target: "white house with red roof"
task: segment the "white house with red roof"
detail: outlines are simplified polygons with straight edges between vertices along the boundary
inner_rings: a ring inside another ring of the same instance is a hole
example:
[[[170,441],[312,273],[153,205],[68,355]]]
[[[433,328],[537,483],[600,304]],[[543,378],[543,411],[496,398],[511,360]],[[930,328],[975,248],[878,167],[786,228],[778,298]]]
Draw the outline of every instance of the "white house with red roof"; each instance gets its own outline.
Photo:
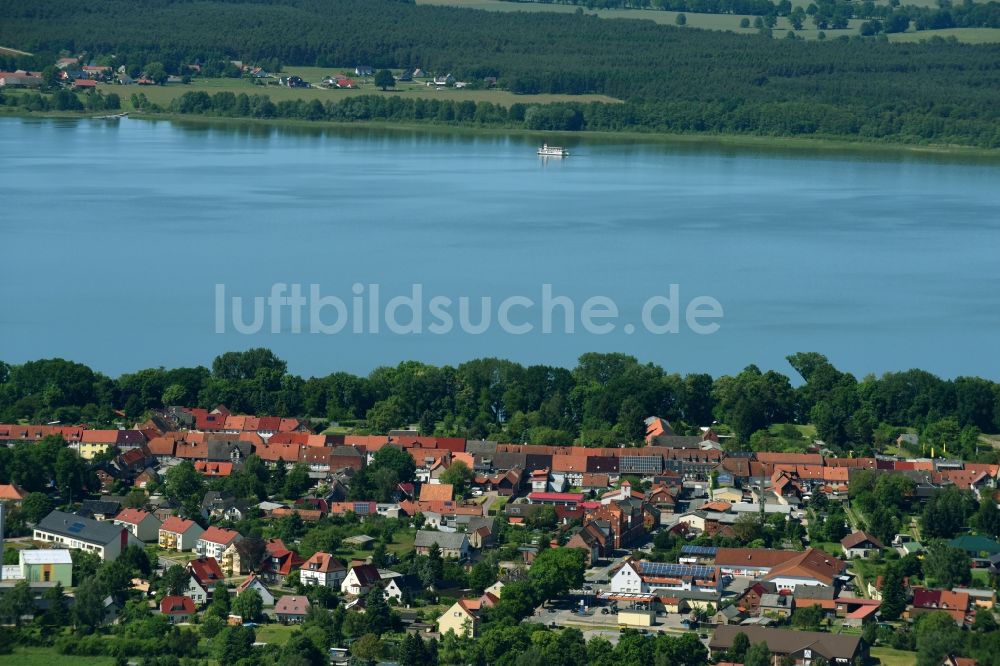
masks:
[[[160,610],[161,614],[168,618],[171,623],[175,623],[188,622],[197,610],[193,599],[187,596],[179,595],[170,595],[163,598],[160,604]]]
[[[238,531],[211,526],[203,532],[196,542],[196,550],[198,554],[204,557],[211,557],[217,559],[221,559],[224,552],[230,545],[242,540],[242,536]]]
[[[144,542],[157,542],[161,523],[153,514],[140,509],[125,508],[113,520],[113,524],[125,526],[133,536]]]
[[[381,581],[381,575],[375,565],[369,564],[353,566],[343,580],[340,587],[342,594],[361,596],[366,594],[374,587],[379,585]]]
[[[167,550],[185,551],[194,549],[205,530],[194,521],[174,516],[168,518],[163,522],[158,531],[158,544],[160,548]]]
[[[203,595],[204,599],[201,603],[210,598],[216,586],[221,583],[224,583],[225,579],[223,572],[217,560],[211,557],[200,557],[189,562],[187,568],[192,580],[197,583],[203,591]],[[197,594],[191,594],[196,601],[199,601]]]
[[[261,580],[256,574],[250,574],[247,579],[242,582],[236,589],[237,596],[251,589],[256,590],[260,597],[264,606],[269,607],[275,605],[275,598]]]
[[[329,553],[317,552],[300,566],[300,580],[303,585],[317,585],[335,589],[340,587],[347,575],[347,571],[343,564]]]

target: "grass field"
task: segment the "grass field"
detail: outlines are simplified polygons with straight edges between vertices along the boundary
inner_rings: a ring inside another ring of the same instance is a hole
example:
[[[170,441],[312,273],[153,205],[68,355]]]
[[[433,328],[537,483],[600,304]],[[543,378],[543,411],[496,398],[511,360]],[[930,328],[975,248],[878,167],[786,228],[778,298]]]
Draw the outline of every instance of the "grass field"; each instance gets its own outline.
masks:
[[[947,38],[954,37],[962,42],[973,44],[982,43],[993,43],[1000,42],[1000,28],[956,28],[940,30],[899,33],[888,35],[891,42],[915,42],[923,40],[929,40],[935,37]]]
[[[263,643],[283,645],[288,641],[292,633],[297,627],[291,625],[271,624],[257,626],[255,629],[256,640]]]
[[[12,664],[19,666],[110,666],[114,665],[114,659],[110,657],[72,656],[58,654],[53,648],[34,647],[16,648],[13,654],[0,656],[0,662]]]
[[[602,95],[568,95],[554,94],[520,95],[501,90],[492,89],[476,90],[447,88],[440,90],[420,84],[402,84],[398,90],[382,91],[370,83],[355,79],[361,87],[356,89],[329,89],[320,87],[304,88],[291,88],[274,85],[256,85],[243,79],[195,79],[189,84],[170,84],[163,86],[130,86],[126,87],[109,84],[99,86],[106,92],[117,92],[126,103],[133,93],[143,93],[151,101],[165,107],[174,99],[188,92],[201,91],[211,94],[222,92],[254,94],[266,94],[276,103],[285,100],[339,100],[349,96],[370,95],[394,96],[413,99],[419,98],[461,101],[490,102],[510,107],[513,103],[540,104],[563,101],[617,103],[616,99]],[[301,67],[289,67],[286,73],[301,76],[304,80],[317,84],[327,75],[340,72],[342,70]]]
[[[882,666],[915,666],[916,662],[916,653],[912,652],[897,650],[886,647],[876,647],[871,649],[871,656],[880,660]]]
[[[0,46],[0,55],[7,56],[31,56],[32,54],[27,52],[16,49],[5,47]]]
[[[530,2],[509,2],[502,0],[417,0],[417,4],[448,6],[507,12],[512,11],[574,13],[579,7],[570,5]],[[1000,42],[1000,29],[963,28],[919,33],[902,33],[890,36],[891,41],[917,41],[936,35],[943,37],[954,36],[961,41],[969,43]],[[743,16],[723,14],[706,14],[685,12],[688,28],[715,30],[727,30],[737,33],[755,33],[756,28],[739,28]],[[656,10],[630,9],[609,9],[591,10],[580,8],[586,14],[608,19],[633,19],[650,20],[660,24],[675,25],[677,12]],[[851,20],[847,30],[824,30],[827,40],[843,35],[857,35],[862,20]],[[796,35],[808,40],[818,39],[819,31],[807,20],[803,30],[797,31]],[[784,38],[791,27],[786,18],[780,18],[772,34],[774,38]],[[938,0],[904,0],[903,4],[936,7]],[[808,7],[814,0],[792,0],[792,6]],[[754,17],[747,16],[752,26]],[[878,4],[886,4],[886,0],[879,0]]]

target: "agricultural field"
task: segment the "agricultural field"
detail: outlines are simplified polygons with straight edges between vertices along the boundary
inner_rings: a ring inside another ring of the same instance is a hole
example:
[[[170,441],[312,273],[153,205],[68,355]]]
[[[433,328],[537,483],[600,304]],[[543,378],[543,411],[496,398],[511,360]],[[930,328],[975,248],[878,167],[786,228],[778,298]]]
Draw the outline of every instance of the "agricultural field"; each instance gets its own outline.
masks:
[[[162,106],[168,106],[171,101],[187,92],[203,91],[209,94],[224,92],[255,94],[266,94],[276,103],[285,100],[305,100],[336,101],[345,97],[365,95],[381,95],[411,98],[448,99],[459,101],[490,102],[504,106],[509,106],[515,103],[542,104],[561,101],[614,103],[619,100],[603,95],[580,95],[552,94],[520,95],[497,89],[457,89],[453,88],[437,89],[421,83],[402,83],[394,90],[381,91],[369,78],[350,76],[360,86],[355,89],[330,89],[318,86],[324,77],[336,73],[348,73],[348,69],[304,67],[289,67],[282,75],[296,75],[313,84],[312,88],[290,88],[277,85],[274,78],[271,85],[259,85],[243,79],[193,79],[190,84],[169,84],[162,86],[121,86],[109,84],[100,86],[104,92],[117,92],[126,103],[132,94],[143,93],[149,100]]]
[[[52,647],[19,647],[14,650],[13,654],[0,657],[0,660],[21,666],[111,666],[115,663],[113,657],[99,656],[72,656],[58,654]]]
[[[658,24],[675,25],[678,12],[640,9],[607,9],[591,10],[571,5],[529,2],[509,2],[502,0],[417,0],[417,5],[437,5],[505,12],[511,11],[572,13],[579,9],[586,14],[609,19],[633,19],[650,20]],[[952,37],[967,43],[985,43],[1000,42],[1000,29],[982,28],[956,28],[944,30],[900,33],[889,35],[890,41],[911,42],[938,36],[943,38]],[[754,17],[725,14],[708,14],[685,12],[686,28],[729,31],[736,33],[752,34],[758,31],[752,27]],[[857,35],[863,20],[851,19],[848,29],[839,30],[829,29],[823,31],[827,39]],[[809,20],[796,35],[807,40],[817,39],[820,31]],[[781,16],[772,32],[773,38],[785,38],[791,27],[787,19]],[[937,0],[906,0],[902,4],[937,7]],[[814,0],[792,0],[792,6],[808,7]],[[741,18],[748,18],[751,24],[750,28],[740,28]]]

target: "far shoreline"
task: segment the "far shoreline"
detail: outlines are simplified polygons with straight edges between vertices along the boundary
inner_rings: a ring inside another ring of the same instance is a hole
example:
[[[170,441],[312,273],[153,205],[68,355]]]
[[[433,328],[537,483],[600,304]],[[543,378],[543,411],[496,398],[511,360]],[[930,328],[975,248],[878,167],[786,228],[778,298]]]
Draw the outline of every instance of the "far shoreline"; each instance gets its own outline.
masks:
[[[808,153],[850,157],[913,158],[968,164],[1000,164],[1000,149],[994,149],[948,144],[913,144],[856,140],[827,137],[797,137],[699,133],[664,133],[633,131],[608,132],[588,130],[565,132],[497,127],[485,127],[429,122],[394,123],[378,120],[342,121],[233,117],[162,112],[142,112],[129,110],[127,119],[147,121],[164,121],[178,124],[218,126],[236,124],[261,127],[307,129],[318,131],[341,129],[374,129],[397,132],[478,136],[510,136],[574,142],[578,139],[607,143],[676,145],[721,150],[760,151],[776,154],[801,155]],[[21,112],[0,107],[0,118],[64,120],[101,120],[91,114],[76,112]]]

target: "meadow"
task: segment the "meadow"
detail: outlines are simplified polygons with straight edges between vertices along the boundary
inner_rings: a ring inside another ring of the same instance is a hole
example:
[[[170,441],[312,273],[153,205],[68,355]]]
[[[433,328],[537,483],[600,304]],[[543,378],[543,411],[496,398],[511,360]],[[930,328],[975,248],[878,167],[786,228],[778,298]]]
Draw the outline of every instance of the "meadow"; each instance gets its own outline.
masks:
[[[678,12],[646,9],[605,9],[591,10],[567,4],[528,2],[510,2],[503,0],[416,0],[417,5],[446,6],[502,12],[510,11],[573,13],[579,10],[586,14],[608,19],[630,19],[649,20],[661,25],[675,25]],[[980,28],[955,28],[944,30],[898,33],[889,36],[890,41],[913,42],[937,36],[945,38],[954,37],[964,43],[987,43],[1000,42],[1000,29]],[[754,17],[729,14],[709,14],[684,12],[687,28],[728,31],[736,33],[756,33],[756,29],[752,27]],[[849,28],[841,30],[827,29],[823,31],[827,39],[857,35],[863,21],[853,18],[849,23]],[[807,40],[817,39],[820,31],[808,20],[802,30],[796,31],[796,35]],[[780,17],[772,34],[774,38],[784,38],[791,27],[786,17]],[[936,0],[907,0],[902,4],[936,7]],[[792,5],[806,7],[814,0],[792,0]],[[740,24],[742,18],[749,18],[751,27],[741,29]]]

